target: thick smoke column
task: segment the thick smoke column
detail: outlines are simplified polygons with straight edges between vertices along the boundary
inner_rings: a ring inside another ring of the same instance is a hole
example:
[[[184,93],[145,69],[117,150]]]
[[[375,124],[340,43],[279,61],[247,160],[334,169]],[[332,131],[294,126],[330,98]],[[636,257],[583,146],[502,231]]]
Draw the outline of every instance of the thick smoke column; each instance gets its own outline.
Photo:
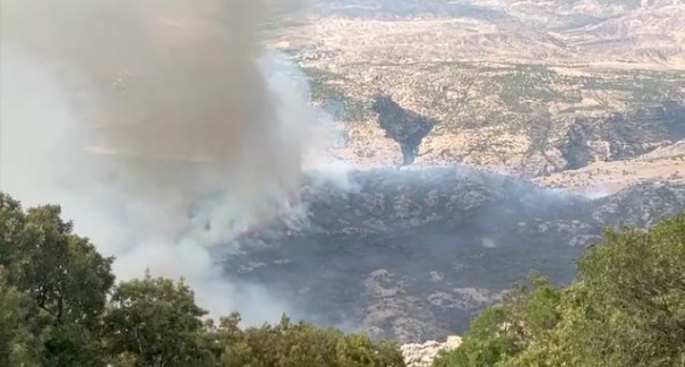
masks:
[[[232,0],[193,1],[179,0],[69,1],[3,0],[3,42],[17,42],[22,49],[41,58],[52,65],[59,65],[59,74],[71,92],[73,110],[83,123],[100,125],[102,143],[131,158],[122,161],[136,180],[130,184],[172,185],[183,194],[185,200],[199,189],[232,180],[231,188],[242,196],[254,197],[261,185],[255,183],[270,181],[277,176],[290,181],[299,170],[301,145],[285,136],[293,126],[277,125],[276,101],[270,92],[256,61],[260,55],[258,27],[268,14],[263,1]],[[200,161],[203,165],[195,165],[193,174],[167,173],[167,165],[157,164],[161,160]]]
[[[223,281],[210,247],[227,243],[242,229],[277,216],[287,192],[298,185],[303,149],[312,115],[301,88],[282,73],[291,66],[270,58],[260,47],[260,23],[268,21],[276,8],[273,1],[245,0],[50,0],[1,0],[2,45],[2,124],[0,132],[0,188],[28,204],[52,202],[63,204],[67,216],[75,219],[79,231],[87,234],[107,252],[118,256],[117,275],[123,278],[142,275],[143,268],[150,267],[154,275],[183,276],[196,288],[201,304],[217,314],[242,307],[234,302],[237,297],[251,303],[269,303],[273,308],[251,316],[256,319],[276,317],[286,307],[269,298],[261,288],[248,287],[242,295],[230,298],[239,289]],[[188,208],[203,195],[214,195],[189,218]]]

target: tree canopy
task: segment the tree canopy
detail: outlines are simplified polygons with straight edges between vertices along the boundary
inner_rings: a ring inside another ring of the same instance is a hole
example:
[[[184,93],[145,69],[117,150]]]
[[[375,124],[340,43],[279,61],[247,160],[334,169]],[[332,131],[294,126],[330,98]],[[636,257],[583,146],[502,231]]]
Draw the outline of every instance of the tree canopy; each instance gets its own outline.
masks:
[[[573,284],[564,288],[553,287],[545,278],[534,277],[532,290],[521,286],[512,291],[503,303],[489,309],[474,321],[461,346],[456,350],[443,354],[433,362],[436,367],[595,367],[685,367],[685,214],[665,221],[648,231],[628,227],[620,231],[607,231],[602,242],[592,246],[578,263],[579,279]]]

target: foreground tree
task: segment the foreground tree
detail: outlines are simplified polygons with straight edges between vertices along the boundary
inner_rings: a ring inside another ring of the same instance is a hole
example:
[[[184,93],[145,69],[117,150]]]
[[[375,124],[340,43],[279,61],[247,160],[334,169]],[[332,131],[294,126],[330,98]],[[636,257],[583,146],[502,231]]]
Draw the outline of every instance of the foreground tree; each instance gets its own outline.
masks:
[[[685,215],[663,222],[647,233],[632,228],[621,233],[607,232],[605,242],[592,248],[579,264],[582,286],[577,293],[577,303],[584,316],[579,323],[592,339],[593,343],[581,340],[576,341],[582,348],[583,354],[600,362],[606,366],[668,366],[685,365]]]
[[[61,210],[59,206],[43,206],[23,211],[19,203],[7,195],[0,193],[0,265],[4,265],[6,270],[4,277],[8,288],[30,302],[22,302],[21,312],[25,327],[40,346],[32,349],[41,355],[41,364],[45,366],[103,366],[104,362],[101,340],[101,316],[114,278],[110,269],[112,259],[102,257],[88,240],[73,234],[72,222],[65,222],[60,218]]]
[[[221,365],[227,367],[240,367],[244,366],[267,367],[403,367],[404,363],[398,347],[394,342],[373,342],[368,336],[360,334],[346,335],[337,330],[318,328],[303,322],[293,323],[285,315],[279,324],[241,330],[238,325],[240,321],[239,315],[235,314],[221,320],[220,325],[212,330],[220,346],[224,346]]]
[[[529,347],[545,340],[559,321],[560,316],[557,310],[560,300],[561,290],[555,287],[544,277],[537,275],[531,276],[532,289],[524,285],[518,285],[507,294],[502,304],[490,308],[474,320],[460,347],[453,352],[443,353],[436,359],[434,365],[438,367],[446,367],[461,366],[465,367],[498,366],[504,365]]]
[[[336,329],[323,329],[304,323],[292,323],[285,315],[279,324],[243,329],[239,328],[240,316],[235,313],[221,319],[217,325],[211,319],[203,324],[201,318],[206,312],[195,304],[193,293],[182,280],[176,283],[162,278],[152,279],[148,274],[144,279],[125,282],[116,287],[112,299],[112,303],[105,319],[107,344],[113,357],[112,365],[120,367],[176,366],[267,367],[404,367],[402,357],[396,344],[385,342],[373,342],[367,336],[358,334],[346,335]]]
[[[195,304],[194,293],[182,280],[176,283],[168,279],[152,278],[148,272],[143,279],[121,283],[114,290],[110,306],[105,319],[106,338],[109,351],[119,359],[119,364],[144,367],[163,366],[170,367],[201,366],[210,365],[214,357],[205,346],[206,341],[203,337],[205,331],[201,318],[207,313]]]
[[[73,224],[60,219],[61,211],[60,206],[42,206],[26,211],[24,228],[14,246],[13,261],[10,272],[13,282],[19,290],[29,293],[33,301],[33,311],[36,330],[40,330],[40,337],[43,342],[44,358],[44,366],[104,366],[104,361],[101,340],[102,333],[101,320],[107,300],[107,294],[113,283],[114,277],[111,272],[112,259],[101,256],[87,239],[73,234]]]
[[[38,341],[32,333],[26,321],[28,317],[31,304],[31,300],[28,295],[19,291],[7,282],[7,274],[4,268],[0,266],[0,366],[38,366],[40,358],[40,346]]]
[[[24,228],[25,222],[25,215],[21,207],[20,203],[4,193],[0,192],[0,266],[8,266],[12,264],[15,256],[18,252],[15,247],[20,238]]]
[[[469,366],[546,367],[634,367],[662,367],[685,366],[685,214],[674,219],[665,221],[647,232],[635,229],[627,229],[621,232],[608,231],[603,241],[590,249],[578,264],[580,280],[561,292],[537,289],[530,297],[524,297],[524,309],[530,310],[521,314],[511,302],[493,307],[475,321],[462,346],[455,351],[444,354],[434,362],[436,366],[445,367]],[[511,335],[509,329],[519,321],[518,331]]]

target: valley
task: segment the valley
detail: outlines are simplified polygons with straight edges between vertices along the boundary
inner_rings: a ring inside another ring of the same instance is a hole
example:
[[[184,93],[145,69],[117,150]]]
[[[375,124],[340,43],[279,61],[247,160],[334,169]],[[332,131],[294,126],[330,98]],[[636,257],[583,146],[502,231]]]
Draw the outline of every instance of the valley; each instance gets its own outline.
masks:
[[[351,179],[358,191],[347,191],[332,187],[312,186],[303,202],[311,221],[286,238],[277,223],[260,238],[239,238],[243,247],[260,249],[228,257],[226,268],[232,278],[270,285],[284,295],[297,294],[298,307],[321,323],[345,327],[356,325],[380,338],[396,338],[404,342],[426,341],[465,331],[471,319],[483,309],[501,299],[504,291],[536,270],[565,285],[575,278],[574,263],[606,228],[631,224],[648,228],[661,217],[674,215],[685,209],[685,160],[685,4],[679,1],[520,1],[498,0],[462,2],[432,1],[356,1],[320,1],[306,21],[293,22],[271,40],[271,48],[292,56],[310,80],[313,103],[328,114],[338,139],[321,162],[340,161],[352,167]],[[409,165],[399,142],[421,126],[429,126]],[[393,101],[379,109],[379,97]]]

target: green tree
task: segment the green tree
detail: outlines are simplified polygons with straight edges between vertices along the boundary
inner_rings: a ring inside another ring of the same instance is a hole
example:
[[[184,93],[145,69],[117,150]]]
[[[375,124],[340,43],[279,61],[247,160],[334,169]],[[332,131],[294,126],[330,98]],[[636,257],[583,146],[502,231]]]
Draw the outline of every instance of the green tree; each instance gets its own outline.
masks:
[[[42,362],[43,366],[100,366],[104,364],[101,345],[101,316],[106,302],[107,292],[111,288],[114,278],[110,270],[112,259],[102,257],[89,241],[72,233],[73,225],[60,219],[61,207],[49,205],[33,208],[23,212],[18,202],[7,195],[0,194],[0,263],[6,266],[7,283],[32,300],[26,309],[25,322],[27,329],[41,342]]]
[[[114,277],[111,272],[112,259],[102,257],[88,240],[72,233],[73,223],[60,220],[61,210],[59,206],[43,206],[27,210],[24,229],[14,243],[15,253],[11,271],[13,283],[20,289],[29,292],[34,300],[36,306],[49,316],[55,327],[71,322],[93,330],[99,323],[98,319],[105,307],[107,294],[113,283]]]
[[[373,342],[368,336],[360,334],[346,335],[338,330],[330,328],[319,328],[303,322],[293,323],[284,315],[280,323],[273,325],[266,324],[259,328],[254,327],[241,330],[238,325],[240,321],[239,315],[233,314],[221,320],[220,325],[212,330],[217,342],[223,347],[221,367],[316,367],[320,366],[335,367],[404,367],[402,356],[397,345],[390,342]]]
[[[214,357],[206,345],[205,330],[201,317],[207,313],[195,304],[194,293],[182,280],[178,282],[162,278],[152,278],[148,272],[143,279],[124,282],[115,287],[109,309],[105,317],[105,324],[107,344],[110,352],[118,358],[120,365],[172,367],[201,366],[210,364]]]
[[[580,280],[564,292],[560,310],[562,318],[550,338],[521,354],[511,366],[622,367],[626,366],[647,367],[685,366],[685,216],[681,215],[675,219],[664,221],[647,232],[635,229],[626,229],[621,232],[607,231],[603,242],[592,247],[579,263]]]
[[[685,214],[665,221],[648,231],[627,228],[620,232],[607,231],[603,241],[589,249],[578,264],[580,279],[572,285],[562,290],[555,290],[546,286],[540,287],[522,302],[524,307],[513,307],[511,302],[492,307],[474,322],[462,345],[455,351],[444,354],[434,362],[436,366],[567,367],[661,367],[685,366]],[[522,320],[524,338],[519,338],[502,332],[497,325],[512,325],[512,320]]]
[[[19,291],[13,286],[8,283],[5,269],[0,266],[0,311],[0,354],[0,366],[23,366],[27,367],[39,365],[40,346],[35,337],[31,332],[26,322],[31,304],[30,297],[26,294]]]
[[[665,221],[646,232],[635,229],[628,229],[620,233],[607,231],[604,242],[591,248],[578,265],[582,283],[587,292],[584,301],[587,328],[597,343],[587,343],[584,348],[606,366],[673,366],[685,361],[685,214],[674,219]]]
[[[20,203],[4,193],[0,192],[0,266],[7,266],[13,263],[13,259],[17,252],[15,246],[19,239],[24,228],[25,222],[25,216]]]
[[[559,321],[560,317],[556,309],[560,301],[560,289],[556,288],[545,277],[535,274],[530,277],[533,289],[523,285],[517,285],[507,294],[501,304],[491,307],[474,320],[460,347],[453,351],[439,354],[433,364],[438,367],[448,367],[459,366],[470,367],[501,366],[525,350],[531,345],[538,343],[546,338]]]
[[[26,212],[24,229],[15,242],[15,254],[10,273],[17,288],[31,295],[35,307],[34,328],[40,328],[40,336],[43,341],[44,366],[104,366],[101,342],[101,317],[107,301],[107,294],[113,283],[114,277],[111,272],[112,259],[103,257],[87,239],[73,234],[73,223],[61,220],[61,207],[48,205],[30,209]]]

